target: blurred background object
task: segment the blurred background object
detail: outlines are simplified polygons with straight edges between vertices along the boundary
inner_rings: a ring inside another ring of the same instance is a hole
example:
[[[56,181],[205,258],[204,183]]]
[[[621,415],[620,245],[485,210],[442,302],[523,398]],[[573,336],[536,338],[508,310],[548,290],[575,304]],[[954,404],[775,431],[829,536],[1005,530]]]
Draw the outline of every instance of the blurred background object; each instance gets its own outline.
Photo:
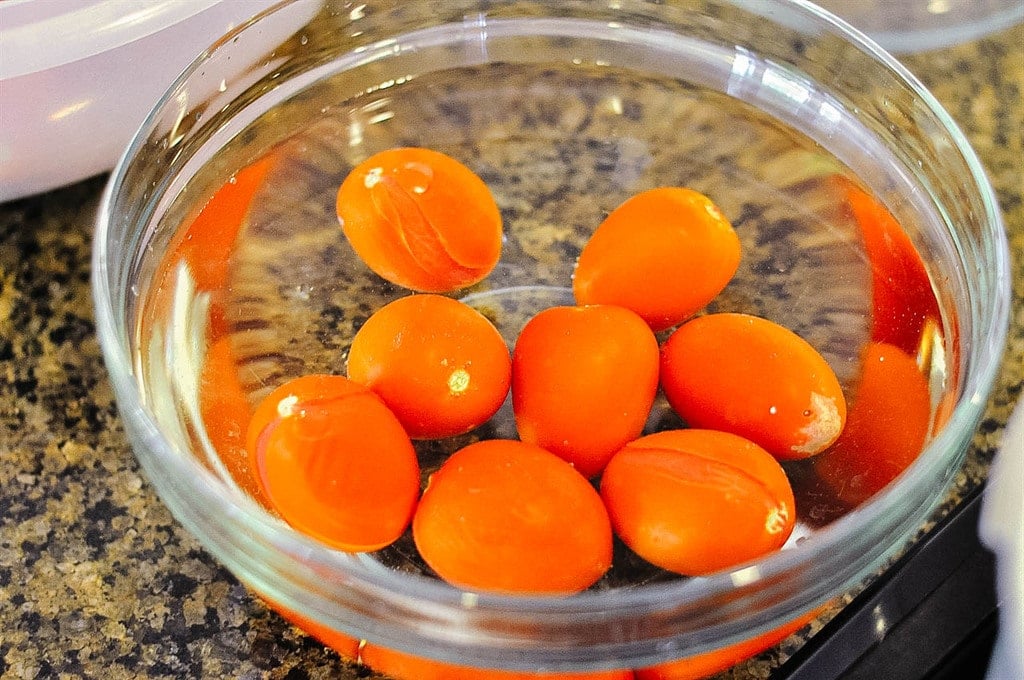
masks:
[[[1009,27],[1024,20],[1024,1],[1016,0],[819,0],[816,4],[846,20],[867,34],[887,50],[897,55],[945,47],[969,41]]]
[[[1024,401],[1019,401],[1003,435],[1003,443],[991,469],[980,524],[981,541],[997,555],[997,590],[1000,600],[1000,631],[989,667],[989,680],[1024,677],[1024,493]]]
[[[218,37],[274,3],[270,0],[25,0],[3,0],[0,9],[0,202],[56,188],[111,169],[149,110],[185,66]]]

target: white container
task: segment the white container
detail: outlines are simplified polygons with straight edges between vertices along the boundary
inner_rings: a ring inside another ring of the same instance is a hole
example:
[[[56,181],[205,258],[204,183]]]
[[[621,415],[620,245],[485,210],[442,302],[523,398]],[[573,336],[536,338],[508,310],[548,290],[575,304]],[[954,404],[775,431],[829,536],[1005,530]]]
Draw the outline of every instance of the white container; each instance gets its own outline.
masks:
[[[176,76],[217,38],[273,4],[272,0],[27,0],[1,0],[0,5],[0,202],[52,189],[111,169],[145,116]],[[298,18],[292,30],[296,30],[310,17]]]

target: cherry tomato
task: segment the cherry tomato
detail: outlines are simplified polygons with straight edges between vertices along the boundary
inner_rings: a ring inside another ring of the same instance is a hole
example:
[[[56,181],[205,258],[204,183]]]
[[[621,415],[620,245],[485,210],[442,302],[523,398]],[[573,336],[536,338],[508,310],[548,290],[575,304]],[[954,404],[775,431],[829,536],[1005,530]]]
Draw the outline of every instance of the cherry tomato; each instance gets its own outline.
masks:
[[[690,426],[732,432],[752,440],[781,460],[806,458],[824,450],[840,435],[846,418],[846,402],[839,382],[826,360],[808,343],[790,330],[765,319],[744,314],[722,313],[695,318],[676,330],[662,348],[661,373],[662,386],[669,403]]]
[[[239,380],[235,357],[230,337],[221,337],[210,346],[205,357],[200,379],[199,397],[200,411],[208,437],[224,466],[238,485],[264,506],[268,502],[246,447],[246,433],[254,411]]]
[[[367,642],[362,651],[361,659],[364,664],[377,672],[398,680],[633,680],[635,674],[630,670],[618,670],[572,673],[509,671],[485,669],[449,664],[416,656]]]
[[[495,266],[501,254],[502,228],[500,212],[486,184],[468,168],[454,159],[436,151],[420,148],[397,148],[375,154],[355,167],[342,183],[337,196],[336,209],[343,231],[353,248],[371,270],[392,283],[420,292],[446,292],[471,285],[483,279]]]
[[[846,197],[863,239],[866,253],[872,269],[873,299],[872,340],[890,344],[911,355],[916,354],[926,327],[940,319],[938,304],[927,272],[918,252],[904,230],[883,205],[847,180],[838,179],[846,189]]]
[[[396,540],[405,530],[411,519],[419,492],[420,475],[415,450],[400,423],[379,398],[368,389],[339,376],[308,376],[299,379],[297,391],[287,383],[266,397],[250,425],[257,468],[268,499],[280,516],[297,530],[341,550],[357,552],[377,550]],[[332,393],[303,400],[311,386],[335,388]],[[276,414],[264,427],[260,426],[268,412]]]
[[[523,327],[513,353],[512,380],[513,409],[520,438],[549,450],[570,462],[587,478],[598,474],[614,452],[641,433],[654,400],[658,381],[658,347],[656,338],[640,317],[625,308],[607,305],[577,307],[553,307],[538,313]]]
[[[816,473],[833,489],[840,500],[851,506],[858,505],[883,488],[912,463],[923,449],[930,425],[931,403],[927,381],[914,359],[898,348],[885,343],[871,343],[866,349],[863,361],[863,372],[852,401],[844,431],[831,448],[814,459]]]
[[[387,304],[371,316],[354,337],[347,360],[348,377],[373,389],[393,411],[414,439],[441,438],[464,433],[484,423],[499,409],[509,391],[511,368],[509,351],[497,329],[481,314],[467,305],[447,297],[424,294],[404,297]]]
[[[819,614],[820,610],[815,610],[796,619],[751,639],[699,655],[646,668],[636,670],[635,675],[636,680],[696,680],[709,677],[726,670],[781,642],[804,626]]]
[[[256,458],[259,439],[267,427],[283,415],[289,415],[298,407],[311,402],[322,402],[335,398],[366,393],[366,387],[340,376],[325,374],[309,374],[292,379],[277,387],[261,400],[251,415],[249,425],[245,431],[245,446],[252,460],[252,466],[256,468]]]
[[[793,490],[780,464],[764,449],[737,435],[710,430],[690,429],[664,431],[636,439],[612,457],[602,476],[600,491],[616,534],[636,553],[656,566],[684,575],[701,575],[735,566],[781,548],[793,530],[796,517]]]
[[[513,440],[485,440],[458,450],[431,476],[413,520],[413,539],[423,559],[442,579],[465,589],[511,593],[566,594],[583,590],[598,580],[611,565],[612,535],[607,513],[596,490],[566,462],[539,447]]]
[[[637,313],[657,332],[678,324],[705,306],[723,290],[737,270],[741,255],[740,241],[728,220],[706,196],[686,188],[657,188],[637,194],[616,208],[597,229],[582,251],[574,275],[573,286],[577,304],[611,304],[625,307]]]

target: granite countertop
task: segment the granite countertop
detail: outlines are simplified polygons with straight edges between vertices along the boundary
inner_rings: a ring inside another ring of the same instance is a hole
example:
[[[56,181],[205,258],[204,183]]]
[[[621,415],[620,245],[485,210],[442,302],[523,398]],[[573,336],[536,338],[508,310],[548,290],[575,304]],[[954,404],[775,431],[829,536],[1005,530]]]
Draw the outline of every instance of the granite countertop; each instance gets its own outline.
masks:
[[[95,333],[89,285],[90,250],[94,216],[105,179],[101,176],[52,193],[0,205],[0,676],[15,678],[290,678],[366,677],[366,672],[352,667],[269,611],[174,521],[143,476],[129,448],[106,377]],[[930,88],[964,130],[988,170],[1006,220],[1013,257],[1013,311],[1007,351],[992,398],[947,505],[983,480],[1013,405],[1024,386],[1024,140],[1024,25],[973,43],[906,58],[905,62]],[[808,630],[726,675],[731,678],[763,678],[801,643]]]

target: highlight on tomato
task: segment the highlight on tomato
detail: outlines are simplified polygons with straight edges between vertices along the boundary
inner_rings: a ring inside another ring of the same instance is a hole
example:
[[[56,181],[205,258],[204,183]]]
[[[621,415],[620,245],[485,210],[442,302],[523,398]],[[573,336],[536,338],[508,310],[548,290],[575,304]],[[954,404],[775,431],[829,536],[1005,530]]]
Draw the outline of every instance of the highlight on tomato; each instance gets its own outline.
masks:
[[[728,431],[750,439],[782,461],[806,458],[822,452],[838,438],[845,424],[847,407],[842,387],[828,363],[812,345],[792,331],[767,319],[740,313],[717,313],[697,317],[678,328],[663,345],[661,356],[661,384],[670,406],[692,427]]]
[[[741,436],[712,430],[689,429],[663,431],[633,440],[611,458],[601,478],[600,492],[616,534],[636,553],[653,564],[673,572],[689,576],[704,575],[761,557],[782,547],[795,527],[796,511],[793,491],[782,467],[767,451]]]
[[[549,450],[570,462],[586,477],[596,476],[615,452],[642,432],[657,392],[659,355],[657,340],[648,326],[638,315],[624,308],[610,305],[551,307],[535,315],[523,328],[513,349],[512,372],[512,396],[514,415],[520,438]]]
[[[334,548],[351,552],[375,551],[394,542],[409,526],[419,493],[420,471],[414,447],[398,420],[374,392],[341,376],[308,375],[275,389],[257,408],[247,437],[263,489],[273,509],[295,529]]]
[[[539,447],[516,440],[484,440],[459,449],[431,475],[412,522],[413,538],[423,560],[445,581],[468,590],[520,594],[569,594],[584,590],[596,582],[610,568],[612,555],[612,531],[601,497],[589,482],[565,461]]]
[[[343,231],[354,250],[371,270],[392,283],[420,292],[447,292],[477,283],[488,275],[500,258],[502,242],[502,225],[500,212],[488,187],[472,170],[450,156],[426,148],[402,147],[376,153],[357,165],[340,185],[336,201],[336,211]]]
[[[636,194],[611,212],[595,231],[581,252],[574,274],[573,289],[578,304],[611,304],[628,308],[640,316],[656,331],[667,329],[687,319],[714,299],[726,286],[737,271],[741,257],[740,240],[726,217],[707,196],[688,188],[661,187]]]
[[[499,332],[488,319],[471,307],[454,299],[432,294],[420,294],[399,298],[376,311],[356,333],[348,353],[347,374],[351,380],[368,386],[381,397],[414,439],[443,438],[465,433],[484,423],[500,408],[508,393],[511,377],[511,361],[509,351]]]

